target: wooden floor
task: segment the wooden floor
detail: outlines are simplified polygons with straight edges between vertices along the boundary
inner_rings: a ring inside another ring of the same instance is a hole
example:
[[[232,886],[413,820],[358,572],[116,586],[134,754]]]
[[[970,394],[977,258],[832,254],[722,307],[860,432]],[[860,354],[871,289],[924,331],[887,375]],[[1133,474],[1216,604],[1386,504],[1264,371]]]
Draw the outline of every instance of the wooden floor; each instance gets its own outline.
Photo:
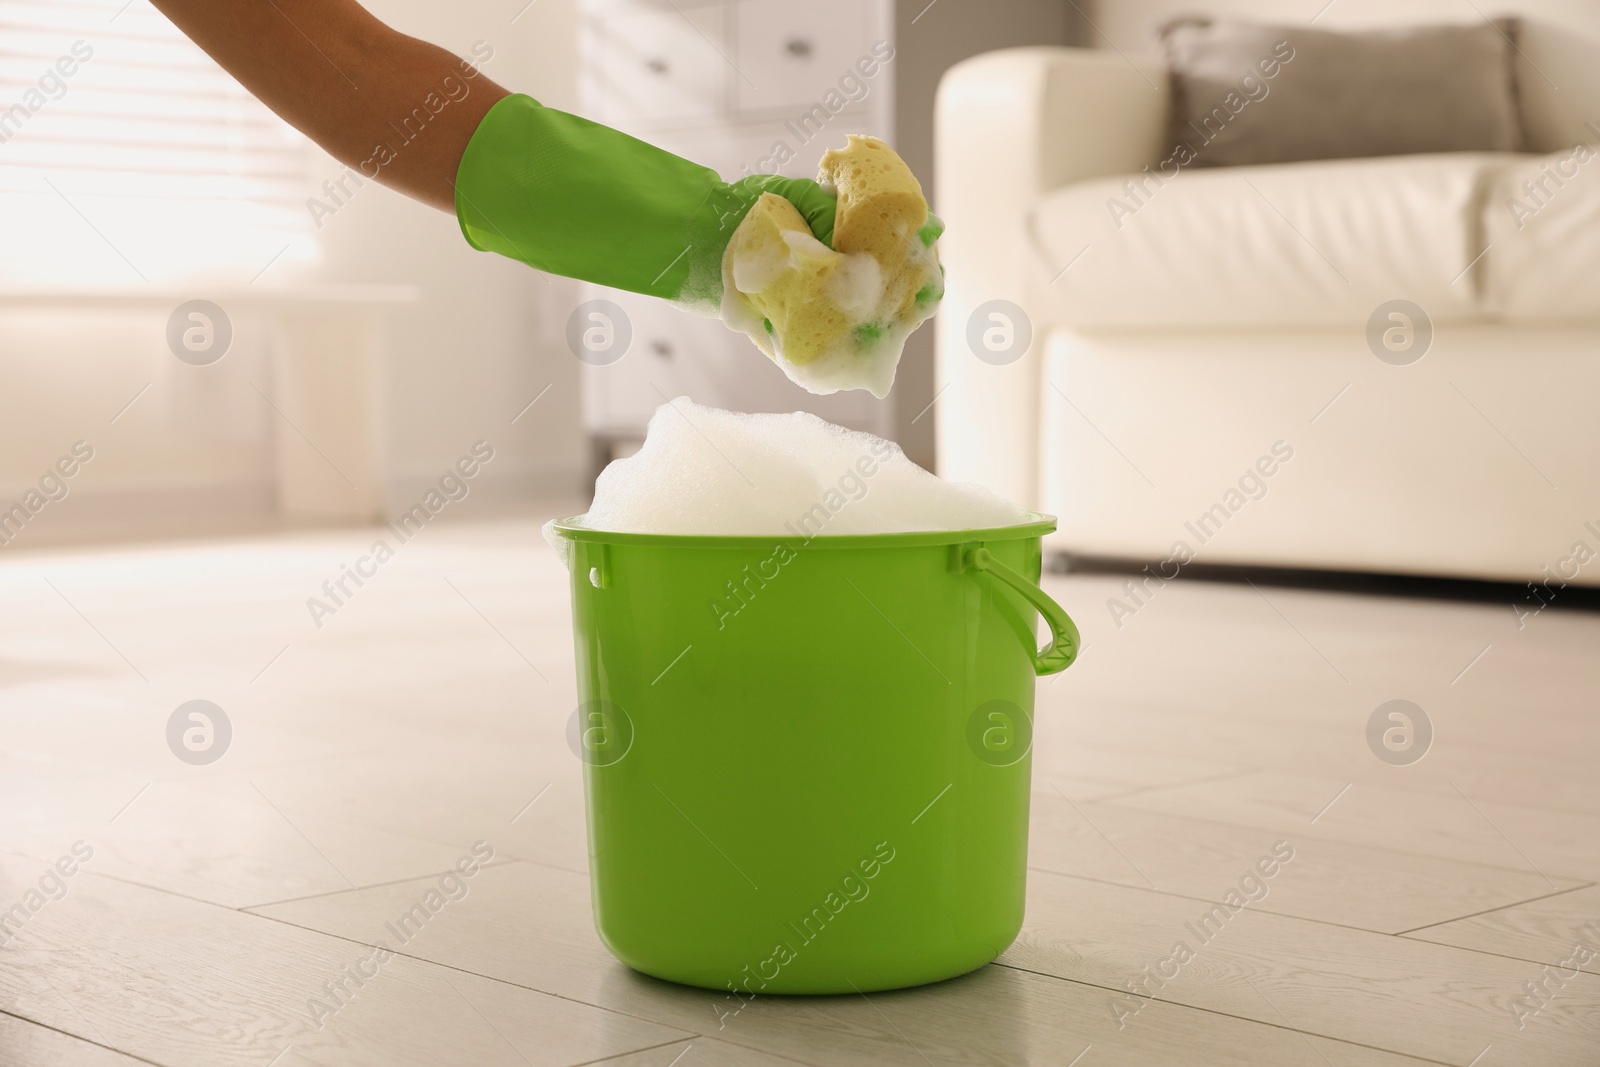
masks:
[[[23,905],[0,952],[0,1064],[297,1067],[302,1064],[458,1065],[978,1064],[1548,1065],[1600,1063],[1600,615],[1549,609],[1519,626],[1509,606],[1394,599],[1178,580],[1116,626],[1107,605],[1122,577],[1047,578],[1047,588],[1078,617],[1089,644],[1077,667],[1039,686],[1028,920],[1020,938],[993,966],[936,987],[861,997],[758,1000],[719,1027],[720,996],[639,977],[611,958],[592,932],[579,766],[562,737],[575,697],[565,575],[528,521],[428,529],[316,628],[304,603],[374,540],[363,530],[203,544],[0,556],[0,910]],[[359,987],[347,980],[391,921],[480,838],[496,856],[435,919]],[[1381,762],[1366,740],[1372,710],[1397,697],[1424,708],[1435,733],[1428,755],[1407,767]],[[200,697],[225,709],[234,735],[220,762],[190,766],[168,749],[167,720],[179,704]],[[1207,943],[1187,932],[1281,841],[1294,854]],[[307,1009],[315,996],[339,1007],[329,1016]],[[1180,939],[1194,950],[1181,964],[1168,959]]]

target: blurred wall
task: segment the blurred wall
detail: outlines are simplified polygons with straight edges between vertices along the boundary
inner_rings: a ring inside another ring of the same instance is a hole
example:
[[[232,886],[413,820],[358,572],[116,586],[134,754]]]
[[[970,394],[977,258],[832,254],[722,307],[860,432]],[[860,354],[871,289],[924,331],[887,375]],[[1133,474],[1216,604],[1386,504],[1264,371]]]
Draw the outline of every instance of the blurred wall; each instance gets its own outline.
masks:
[[[492,496],[576,491],[586,459],[579,423],[578,365],[564,344],[565,310],[576,302],[567,279],[551,279],[513,261],[468,248],[452,216],[419,206],[386,189],[368,186],[336,215],[323,220],[327,258],[320,276],[338,281],[415,283],[422,287],[422,301],[396,313],[389,340],[390,366],[387,435],[396,502],[410,502],[475,440],[488,439],[499,453],[473,490]],[[495,50],[482,72],[505,87],[558,107],[576,106],[576,0],[539,0],[529,5],[488,0],[443,4],[420,0],[372,0],[366,6],[395,28],[465,56],[482,40]],[[513,427],[510,420],[547,385],[551,388]],[[338,174],[338,164],[321,157],[329,177]]]
[[[247,308],[231,308],[236,337],[227,357],[209,367],[192,367],[175,360],[163,337],[171,305],[111,310],[81,301],[70,306],[31,307],[14,295],[18,286],[144,285],[124,260],[155,252],[126,246],[113,220],[72,214],[41,180],[37,198],[0,196],[0,210],[55,210],[53,253],[69,269],[47,270],[36,262],[7,263],[0,284],[14,293],[0,311],[0,511],[18,499],[78,440],[87,440],[96,452],[70,482],[70,495],[40,515],[14,546],[45,542],[75,522],[171,532],[261,521],[272,514],[274,414],[252,386],[272,394],[265,319]],[[582,471],[576,366],[547,307],[570,307],[573,299],[529,268],[467,247],[453,219],[369,182],[318,229],[320,262],[275,262],[251,289],[285,285],[315,291],[334,283],[393,283],[417,286],[419,301],[390,311],[382,401],[385,492],[392,506],[409,503],[475,440],[491,440],[498,456],[474,482],[472,507],[507,503],[545,492],[574,493]],[[574,106],[576,91],[575,0],[541,0],[528,6],[481,0],[445,5],[418,0],[373,0],[367,6],[393,26],[464,55],[480,40],[495,50],[481,70],[501,84],[559,106]],[[312,187],[342,170],[332,159],[308,144]],[[177,295],[199,297],[249,279],[181,282]],[[511,417],[548,385],[541,401],[512,426]]]

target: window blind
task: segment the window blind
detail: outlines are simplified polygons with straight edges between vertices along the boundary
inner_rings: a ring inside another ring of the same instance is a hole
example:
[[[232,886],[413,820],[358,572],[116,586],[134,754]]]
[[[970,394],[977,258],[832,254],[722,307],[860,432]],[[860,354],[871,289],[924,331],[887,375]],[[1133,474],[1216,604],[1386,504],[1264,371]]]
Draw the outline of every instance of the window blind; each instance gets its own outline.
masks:
[[[144,0],[0,0],[0,197],[6,201],[6,232],[0,238],[0,267],[11,281],[131,284],[198,278],[247,282],[270,266],[280,277],[319,254],[315,234],[305,203],[310,182],[308,145],[300,135],[253,98]]]

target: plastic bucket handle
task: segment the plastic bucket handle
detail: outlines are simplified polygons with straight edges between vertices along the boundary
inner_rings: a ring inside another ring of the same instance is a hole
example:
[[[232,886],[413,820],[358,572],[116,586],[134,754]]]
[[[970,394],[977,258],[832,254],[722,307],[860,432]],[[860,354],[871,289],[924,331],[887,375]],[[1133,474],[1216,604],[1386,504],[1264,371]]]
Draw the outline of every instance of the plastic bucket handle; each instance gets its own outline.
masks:
[[[1072,664],[1079,652],[1080,638],[1078,629],[1066,612],[1036,584],[994,557],[986,548],[978,547],[966,552],[966,564],[973,569],[988,574],[1010,586],[1028,601],[1044,618],[1051,632],[1051,640],[1041,649],[1034,650],[1033,656],[1036,674],[1042,676],[1060,672]]]

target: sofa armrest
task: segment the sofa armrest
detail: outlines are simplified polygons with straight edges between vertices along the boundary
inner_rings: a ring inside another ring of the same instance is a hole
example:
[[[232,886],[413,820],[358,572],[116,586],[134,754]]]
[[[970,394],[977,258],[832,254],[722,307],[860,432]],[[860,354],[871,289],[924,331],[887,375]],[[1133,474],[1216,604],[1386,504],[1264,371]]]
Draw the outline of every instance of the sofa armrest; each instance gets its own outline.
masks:
[[[947,269],[946,292],[936,324],[938,468],[944,477],[983,484],[1007,497],[1037,507],[1041,355],[1047,323],[1032,321],[1032,344],[1017,361],[997,366],[977,358],[968,343],[968,325],[976,308],[990,300],[1006,300],[1027,310],[1028,270],[1041,270],[1028,243],[1026,219],[1038,197],[1051,189],[1088,178],[1135,171],[1158,162],[1167,109],[1167,75],[1154,60],[1131,60],[1115,52],[1032,46],[987,53],[955,65],[943,76],[936,99],[935,162],[938,211],[948,226],[939,246]]]

